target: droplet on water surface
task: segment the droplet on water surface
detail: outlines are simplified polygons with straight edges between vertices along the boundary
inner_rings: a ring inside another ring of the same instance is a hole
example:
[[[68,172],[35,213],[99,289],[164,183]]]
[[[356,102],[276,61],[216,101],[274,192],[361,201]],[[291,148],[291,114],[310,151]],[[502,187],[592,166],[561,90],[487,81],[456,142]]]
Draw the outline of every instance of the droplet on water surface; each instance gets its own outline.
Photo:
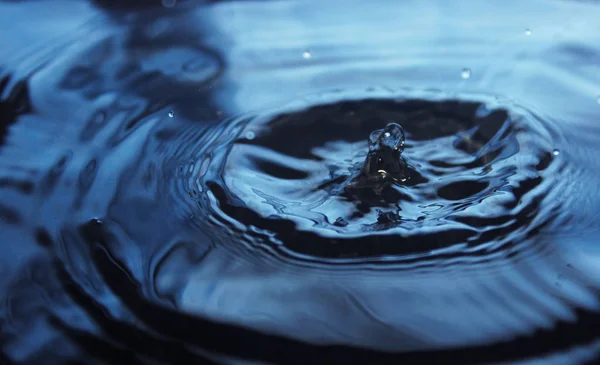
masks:
[[[384,129],[376,130],[369,135],[369,150],[362,169],[363,175],[357,182],[357,186],[369,186],[373,187],[374,191],[379,194],[385,187],[392,183],[402,182],[406,180],[406,161],[400,156],[404,149],[405,141],[405,133],[402,127],[396,123],[388,123]]]
[[[405,139],[405,134],[403,128],[399,124],[395,123],[390,123],[382,130],[377,130],[371,133],[369,137],[370,145],[370,150],[380,149],[387,148],[394,150],[399,150],[400,154],[404,149]]]
[[[464,68],[461,73],[461,77],[464,79],[466,79],[470,78],[471,74],[471,70],[468,68]]]
[[[343,93],[326,94],[327,102],[298,110],[296,104],[288,111],[277,109],[250,118],[240,117],[224,125],[221,132],[212,137],[203,154],[212,156],[211,166],[222,166],[200,177],[198,185],[205,185],[218,201],[218,205],[202,208],[267,233],[269,245],[300,260],[308,256],[332,262],[358,263],[388,255],[398,262],[410,259],[411,255],[436,256],[430,250],[446,248],[464,243],[484,248],[512,238],[522,240],[520,235],[537,227],[521,219],[507,230],[496,228],[525,210],[545,214],[534,197],[553,188],[549,163],[540,163],[548,153],[543,146],[552,142],[527,113],[511,115],[513,104],[483,97],[486,102],[447,99],[439,100],[439,93],[432,93],[430,98],[372,98],[372,94],[365,92],[365,98],[345,100]],[[514,212],[502,210],[497,206],[519,202]],[[481,212],[496,211],[486,220],[479,219]],[[533,174],[544,177],[529,183],[527,179]],[[224,136],[229,136],[228,148],[223,148]],[[264,236],[257,235],[257,245],[264,243]],[[261,129],[260,138],[247,139]],[[504,196],[495,196],[494,191],[506,191]],[[526,130],[521,139],[516,137],[519,130]],[[334,239],[343,244],[330,246]],[[514,188],[526,183],[524,190]],[[559,159],[552,164],[563,164]]]

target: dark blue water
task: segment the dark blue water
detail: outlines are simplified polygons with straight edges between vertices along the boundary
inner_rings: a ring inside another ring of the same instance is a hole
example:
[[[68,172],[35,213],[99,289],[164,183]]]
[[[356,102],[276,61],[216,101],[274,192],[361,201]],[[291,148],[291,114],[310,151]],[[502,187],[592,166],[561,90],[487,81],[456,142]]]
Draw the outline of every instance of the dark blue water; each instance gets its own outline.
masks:
[[[600,357],[600,3],[589,1],[288,1],[224,2],[172,1],[49,1],[0,1],[0,364],[423,364],[594,364]]]

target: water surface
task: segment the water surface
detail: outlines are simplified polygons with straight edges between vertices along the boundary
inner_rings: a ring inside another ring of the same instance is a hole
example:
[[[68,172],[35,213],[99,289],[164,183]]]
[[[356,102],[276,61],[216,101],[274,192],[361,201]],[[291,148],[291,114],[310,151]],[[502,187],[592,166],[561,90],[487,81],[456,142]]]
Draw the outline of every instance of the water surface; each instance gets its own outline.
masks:
[[[597,157],[600,135],[600,7],[597,2],[555,1],[437,1],[220,2],[124,3],[117,7],[106,1],[0,2],[0,22],[8,30],[0,34],[0,287],[0,362],[10,364],[185,364],[189,363],[274,364],[334,363],[567,364],[594,363],[600,351],[599,163]],[[354,184],[368,155],[370,133],[394,122],[405,130],[402,179],[379,190]]]

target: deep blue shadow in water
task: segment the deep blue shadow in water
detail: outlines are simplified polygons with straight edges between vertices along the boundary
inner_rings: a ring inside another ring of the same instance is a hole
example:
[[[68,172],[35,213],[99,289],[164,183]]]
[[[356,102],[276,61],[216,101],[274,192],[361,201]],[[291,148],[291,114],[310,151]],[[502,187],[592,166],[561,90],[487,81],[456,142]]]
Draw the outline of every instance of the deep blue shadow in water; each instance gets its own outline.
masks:
[[[308,361],[323,364],[339,361],[347,363],[394,363],[400,361],[407,364],[438,363],[481,364],[500,360],[511,361],[543,355],[550,348],[560,351],[573,346],[585,345],[595,340],[595,328],[600,325],[600,314],[582,309],[577,310],[577,316],[589,330],[584,332],[579,325],[567,322],[557,323],[553,330],[543,330],[502,343],[445,350],[419,352],[387,353],[352,347],[329,345],[324,346],[312,345],[282,337],[270,335],[196,316],[186,316],[174,310],[150,302],[140,294],[142,289],[127,271],[126,265],[108,254],[111,237],[101,223],[94,221],[81,227],[79,233],[91,252],[92,260],[100,272],[103,280],[131,312],[136,314],[143,324],[151,329],[150,333],[124,322],[107,319],[105,308],[91,297],[58,263],[58,276],[70,298],[88,313],[96,322],[110,342],[74,329],[57,317],[51,318],[51,323],[67,337],[88,351],[109,363],[139,363],[134,355],[142,355],[166,363],[197,363],[208,360],[189,350],[189,346],[196,346],[201,349],[254,361],[282,364],[304,364]],[[120,345],[116,348],[111,342],[116,342]]]

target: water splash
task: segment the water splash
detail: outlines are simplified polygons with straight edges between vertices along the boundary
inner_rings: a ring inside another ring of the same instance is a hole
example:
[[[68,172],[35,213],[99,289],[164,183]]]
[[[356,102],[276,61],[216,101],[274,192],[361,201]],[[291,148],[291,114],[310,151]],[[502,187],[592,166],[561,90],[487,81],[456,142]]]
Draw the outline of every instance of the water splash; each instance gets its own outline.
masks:
[[[511,104],[499,104],[496,98],[484,102],[436,99],[412,99],[384,93],[366,93],[365,98],[345,100],[342,92],[329,103],[315,104],[313,99],[306,109],[239,117],[213,137],[220,143],[209,146],[204,153],[211,156],[214,169],[202,179],[220,204],[212,213],[226,221],[237,220],[240,225],[256,227],[269,237],[266,242],[282,254],[301,257],[313,256],[328,262],[349,262],[347,254],[354,253],[357,263],[387,256],[389,261],[401,262],[429,256],[434,248],[454,248],[459,255],[461,242],[469,241],[476,253],[493,245],[495,252],[508,243],[520,241],[534,225],[525,226],[519,215],[541,213],[539,193],[549,194],[552,187],[548,175],[558,167],[549,164],[553,141],[537,119],[526,111],[517,116],[518,107]],[[321,130],[298,143],[297,137],[302,130]],[[255,139],[235,138],[250,129],[256,133]],[[344,244],[325,250],[331,239],[342,240]],[[385,117],[387,121],[373,119],[372,110]],[[551,214],[539,219],[549,222],[554,219]],[[480,212],[488,212],[485,221],[479,218]],[[499,207],[516,207],[510,213]],[[498,228],[512,220],[509,228]],[[347,114],[340,114],[338,110],[352,110]],[[403,121],[401,125],[388,120]]]
[[[356,186],[371,186],[376,193],[380,195],[384,188],[393,183],[397,184],[407,180],[407,162],[401,157],[405,144],[405,135],[404,131],[400,125],[395,123],[389,123],[385,128],[372,132],[369,137],[369,150],[362,170],[362,174],[356,184]]]

